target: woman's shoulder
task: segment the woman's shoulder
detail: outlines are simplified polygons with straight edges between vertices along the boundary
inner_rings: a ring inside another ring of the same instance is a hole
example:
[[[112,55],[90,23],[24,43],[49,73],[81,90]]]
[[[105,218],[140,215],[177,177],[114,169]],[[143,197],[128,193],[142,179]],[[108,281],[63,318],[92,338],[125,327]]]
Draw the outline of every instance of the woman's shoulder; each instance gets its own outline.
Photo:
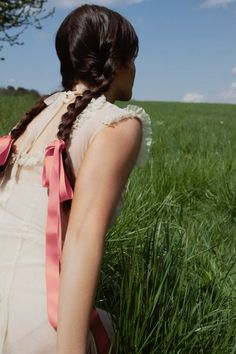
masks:
[[[152,141],[152,127],[150,115],[147,113],[143,107],[133,104],[129,104],[122,108],[113,103],[109,102],[103,94],[97,98],[93,98],[84,110],[75,120],[72,132],[72,144],[77,150],[79,142],[86,148],[100,131],[107,126],[112,125],[124,119],[131,118],[138,118],[142,123],[142,142],[140,152],[136,164],[143,167],[148,159],[150,148]]]
[[[96,121],[108,125],[118,121],[126,117],[130,118],[135,117],[139,118],[143,123],[147,125],[147,124],[151,125],[151,120],[149,114],[145,111],[143,107],[136,105],[132,104],[128,104],[128,105],[122,108],[113,103],[109,102],[106,98],[104,93],[97,98],[93,98],[87,106],[78,116],[75,120],[74,124],[74,128],[76,128],[83,125],[83,123],[91,118],[95,118]],[[102,117],[100,121],[97,117]]]
[[[112,125],[124,119],[131,118],[136,118],[140,120],[142,124],[142,131],[143,135],[142,138],[142,142],[140,152],[136,163],[140,166],[144,166],[148,159],[152,142],[152,125],[151,118],[148,112],[141,106],[133,104],[129,104],[122,108],[112,103],[108,102],[104,111],[103,120],[100,122],[104,125]]]

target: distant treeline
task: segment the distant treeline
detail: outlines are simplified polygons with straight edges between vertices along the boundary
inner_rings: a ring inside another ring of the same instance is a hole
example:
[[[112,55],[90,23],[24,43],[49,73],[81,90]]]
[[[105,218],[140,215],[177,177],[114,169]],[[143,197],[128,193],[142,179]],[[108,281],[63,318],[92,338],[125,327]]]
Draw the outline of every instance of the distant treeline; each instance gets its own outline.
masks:
[[[20,95],[31,94],[39,98],[41,97],[41,96],[37,90],[31,89],[26,89],[22,87],[20,87],[16,88],[12,86],[8,86],[6,87],[0,87],[0,95]]]

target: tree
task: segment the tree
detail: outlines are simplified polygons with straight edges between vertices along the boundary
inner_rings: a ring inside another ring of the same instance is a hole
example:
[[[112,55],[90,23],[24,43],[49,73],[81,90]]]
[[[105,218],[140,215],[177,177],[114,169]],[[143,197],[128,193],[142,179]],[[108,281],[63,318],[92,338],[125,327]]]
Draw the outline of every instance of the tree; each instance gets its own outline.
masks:
[[[0,42],[7,42],[11,45],[23,45],[25,42],[19,42],[18,39],[19,37],[28,26],[32,25],[38,29],[42,29],[40,21],[54,14],[55,10],[55,7],[47,14],[40,18],[37,17],[45,11],[45,5],[47,2],[47,0],[14,0],[2,1],[0,0],[0,31],[2,35],[0,38]],[[25,26],[22,30],[15,34],[9,32],[13,29],[23,27],[21,26]],[[0,45],[0,52],[3,48],[3,45]],[[1,60],[5,60],[5,58],[0,58]]]

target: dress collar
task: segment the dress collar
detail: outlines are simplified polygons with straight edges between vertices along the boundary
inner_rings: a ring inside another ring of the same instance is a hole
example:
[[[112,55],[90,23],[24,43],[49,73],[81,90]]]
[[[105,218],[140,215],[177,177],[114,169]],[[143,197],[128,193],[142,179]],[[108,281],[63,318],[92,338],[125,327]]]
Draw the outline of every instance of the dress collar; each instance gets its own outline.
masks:
[[[77,96],[82,96],[82,95],[81,91],[74,91],[68,90],[70,91],[63,91],[57,92],[51,95],[44,100],[45,104],[48,106],[54,102],[57,101],[57,102],[61,101],[63,103],[71,103],[76,97]]]
[[[77,83],[79,84],[75,85],[75,89],[74,90],[62,91],[57,92],[51,95],[44,100],[44,103],[45,101],[46,105],[49,105],[55,101],[60,101],[63,103],[71,103],[76,97],[77,96],[83,96],[83,92],[88,89],[89,89],[87,86],[81,83]]]

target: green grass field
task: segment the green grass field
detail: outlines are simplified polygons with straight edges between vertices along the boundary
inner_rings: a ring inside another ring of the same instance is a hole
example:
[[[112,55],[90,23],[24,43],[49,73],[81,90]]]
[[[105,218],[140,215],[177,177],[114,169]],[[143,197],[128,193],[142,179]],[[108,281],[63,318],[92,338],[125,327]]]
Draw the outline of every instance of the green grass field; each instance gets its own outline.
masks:
[[[113,313],[116,326],[116,337],[113,352],[120,354],[173,354],[186,353],[219,354],[236,353],[236,166],[236,105],[216,104],[193,104],[169,102],[153,102],[133,101],[129,103],[141,105],[151,115],[153,131],[153,141],[149,162],[143,169],[135,168],[132,172],[128,181],[124,207],[114,226],[109,230],[106,240],[104,258],[96,302],[97,306],[107,309]],[[0,134],[6,133],[35,100],[32,96],[23,97],[0,97]],[[125,107],[129,102],[117,102],[120,107]]]

